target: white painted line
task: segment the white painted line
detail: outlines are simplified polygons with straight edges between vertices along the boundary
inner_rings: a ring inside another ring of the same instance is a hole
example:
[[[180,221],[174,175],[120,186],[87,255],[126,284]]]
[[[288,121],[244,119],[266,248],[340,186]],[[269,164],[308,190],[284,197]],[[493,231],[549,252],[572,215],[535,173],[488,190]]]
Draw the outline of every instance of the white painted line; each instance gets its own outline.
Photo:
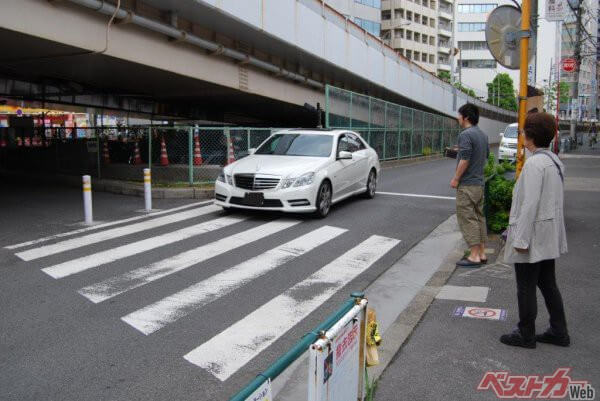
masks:
[[[208,304],[255,279],[337,237],[347,231],[346,229],[324,226],[235,266],[148,306],[124,316],[122,320],[143,333],[148,335]]]
[[[244,218],[238,217],[224,217],[188,227],[172,232],[128,244],[115,248],[82,257],[42,269],[42,271],[54,278],[58,279],[109,263],[134,255],[196,236],[229,226],[244,220]]]
[[[489,291],[489,287],[473,286],[462,286],[444,285],[435,297],[436,299],[451,300],[463,301],[478,302],[486,302]]]
[[[146,218],[149,218],[169,213],[188,208],[205,205],[214,202],[212,201],[205,201],[201,202],[192,203],[166,210],[159,211],[144,215],[98,224],[88,227],[67,232],[56,234],[49,236],[5,247],[5,249],[16,249],[52,240],[64,237],[78,234],[115,225],[126,223]],[[81,225],[81,223],[77,223],[77,225]]]
[[[95,303],[99,303],[123,293],[182,270],[209,259],[256,241],[300,223],[300,220],[277,220],[242,232],[185,252],[164,260],[134,270],[92,285],[82,288],[77,292]]]
[[[116,228],[66,240],[53,244],[43,246],[18,253],[15,255],[24,260],[28,261],[63,252],[96,243],[136,233],[165,225],[187,220],[215,212],[221,210],[219,206],[210,205],[201,208],[197,208],[187,211],[169,215],[162,217],[134,224]]]
[[[250,314],[184,356],[189,362],[205,369],[222,381],[226,380],[239,369],[321,305],[352,280],[365,271],[400,242],[399,240],[378,236],[373,236],[368,239],[305,279],[257,309]]]
[[[416,194],[403,193],[383,192],[377,192],[377,194],[386,195],[397,196],[412,197],[423,198],[440,199],[453,200],[457,199],[455,197],[443,196],[430,195]]]

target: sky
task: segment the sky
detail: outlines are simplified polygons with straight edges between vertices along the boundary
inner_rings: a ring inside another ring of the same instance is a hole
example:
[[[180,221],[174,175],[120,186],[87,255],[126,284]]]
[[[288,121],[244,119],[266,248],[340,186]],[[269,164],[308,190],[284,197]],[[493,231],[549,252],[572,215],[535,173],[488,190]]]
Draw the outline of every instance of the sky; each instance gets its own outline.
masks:
[[[545,0],[539,0],[539,14],[540,16],[538,25],[537,58],[537,68],[536,81],[539,86],[543,86],[543,79],[548,79],[550,71],[550,62],[556,63],[555,56],[555,22],[549,22],[544,19]]]

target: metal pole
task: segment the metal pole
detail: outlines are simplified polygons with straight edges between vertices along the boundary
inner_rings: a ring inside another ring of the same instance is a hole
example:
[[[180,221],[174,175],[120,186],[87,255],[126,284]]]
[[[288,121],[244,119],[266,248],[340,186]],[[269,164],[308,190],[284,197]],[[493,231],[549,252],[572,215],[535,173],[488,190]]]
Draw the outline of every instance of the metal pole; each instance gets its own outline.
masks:
[[[97,161],[98,175],[97,173],[98,179],[101,179],[101,158],[100,154],[101,150],[100,143],[100,137],[97,133],[97,128],[94,130],[96,131],[97,151]]]
[[[152,163],[152,128],[148,128],[148,169],[151,169]]]
[[[193,186],[194,175],[193,156],[193,128],[190,127],[188,130],[188,162],[189,182],[189,186]]]
[[[555,40],[556,64],[556,78],[555,82],[556,86],[556,117],[557,133],[555,136],[554,150],[556,154],[558,154],[559,144],[558,145],[559,137],[558,132],[560,129],[559,123],[560,109],[560,59],[561,61],[560,52],[560,41],[561,34],[560,23],[558,20],[556,23],[556,36]]]
[[[578,110],[573,110],[573,106],[571,109],[570,136],[576,139],[576,126],[579,109],[579,80],[581,60],[581,35],[582,13],[582,7],[583,3],[581,0],[576,10],[574,10],[576,15],[576,28],[575,43],[574,56],[575,62],[574,79],[571,88],[571,97],[576,104]]]
[[[526,117],[527,107],[528,55],[529,38],[531,34],[530,29],[530,0],[523,0],[522,3],[521,29],[520,50],[520,75],[519,98],[518,129],[519,131],[517,148],[516,177],[518,180],[524,163],[523,138],[523,129]]]
[[[149,168],[147,168],[143,170],[144,178],[144,189],[145,207],[145,211],[149,213],[152,209],[152,205],[151,184],[151,172]]]
[[[91,178],[89,175],[85,175],[82,177],[83,189],[84,215],[84,221],[86,225],[90,225],[93,223],[92,208],[91,182]]]

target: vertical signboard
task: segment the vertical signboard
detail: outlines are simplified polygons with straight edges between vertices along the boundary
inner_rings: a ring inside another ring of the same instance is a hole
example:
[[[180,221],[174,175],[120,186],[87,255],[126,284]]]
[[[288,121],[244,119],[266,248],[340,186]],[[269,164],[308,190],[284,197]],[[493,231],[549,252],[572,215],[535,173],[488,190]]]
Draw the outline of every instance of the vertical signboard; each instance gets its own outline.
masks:
[[[545,20],[550,21],[561,21],[565,19],[566,13],[568,8],[565,0],[546,0]]]
[[[364,385],[362,376],[365,368],[364,352],[365,334],[364,326],[366,322],[365,315],[366,307],[357,307],[353,309],[325,334],[325,337],[313,344],[310,349],[309,374],[309,401],[346,401],[362,399]]]

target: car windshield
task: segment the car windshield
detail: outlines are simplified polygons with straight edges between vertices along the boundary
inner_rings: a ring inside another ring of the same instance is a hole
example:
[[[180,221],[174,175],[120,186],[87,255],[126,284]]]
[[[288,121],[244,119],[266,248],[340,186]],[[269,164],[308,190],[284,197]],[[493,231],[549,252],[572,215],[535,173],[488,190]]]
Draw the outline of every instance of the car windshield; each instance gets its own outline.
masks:
[[[303,134],[276,134],[271,137],[261,146],[256,150],[255,154],[262,155],[304,156],[311,157],[329,157],[331,153],[333,140],[333,136],[329,135]]]
[[[515,126],[508,126],[505,131],[504,136],[506,138],[517,138],[517,127]]]

